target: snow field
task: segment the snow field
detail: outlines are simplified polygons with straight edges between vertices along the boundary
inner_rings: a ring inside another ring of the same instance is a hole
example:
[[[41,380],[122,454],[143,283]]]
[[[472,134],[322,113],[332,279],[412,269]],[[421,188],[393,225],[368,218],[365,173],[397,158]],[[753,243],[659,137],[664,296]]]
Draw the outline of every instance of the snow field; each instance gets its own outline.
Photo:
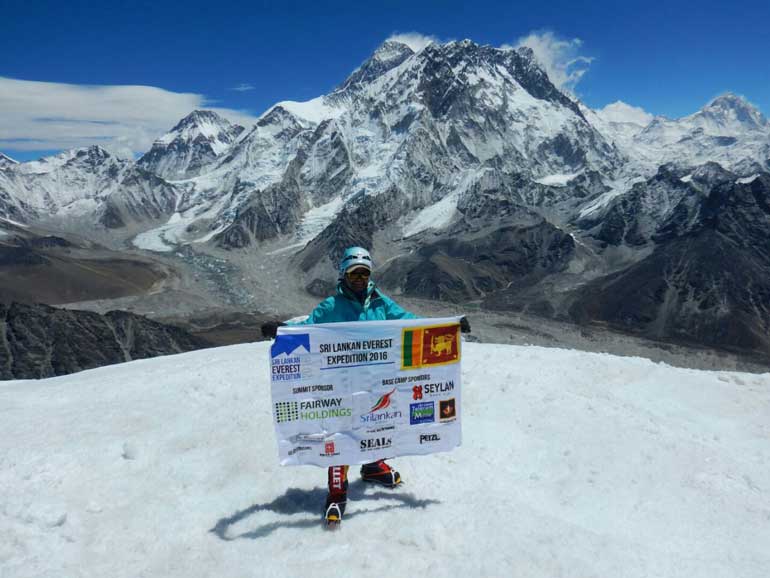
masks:
[[[363,485],[352,469],[347,516],[339,533],[324,533],[319,522],[326,481],[325,470],[309,467],[279,468],[269,400],[268,343],[262,342],[133,362],[46,380],[0,383],[0,573],[3,577],[52,576],[314,576],[327,574],[332,564],[340,576],[387,575],[632,577],[651,576],[766,577],[770,561],[768,525],[770,521],[770,376],[676,369],[641,359],[533,347],[463,344],[463,446],[454,452],[393,460],[407,482],[395,492]]]

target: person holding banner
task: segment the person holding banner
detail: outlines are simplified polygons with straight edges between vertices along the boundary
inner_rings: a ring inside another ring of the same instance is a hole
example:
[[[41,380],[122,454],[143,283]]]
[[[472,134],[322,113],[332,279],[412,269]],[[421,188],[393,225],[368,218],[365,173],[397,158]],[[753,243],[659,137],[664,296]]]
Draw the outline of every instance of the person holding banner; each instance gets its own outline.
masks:
[[[295,324],[309,324],[377,320],[413,319],[418,317],[414,314],[405,310],[379,290],[371,279],[372,261],[369,251],[360,247],[349,247],[344,253],[339,265],[339,274],[336,294],[322,301],[310,314],[307,319]],[[349,465],[328,467],[328,494],[325,507],[325,517],[328,523],[335,523],[340,521],[346,506],[348,481],[347,476]],[[376,483],[391,488],[398,486],[401,482],[401,475],[382,459],[362,466],[360,472],[362,479],[367,482]],[[284,323],[268,322],[262,326],[263,335],[267,337],[275,337],[278,326]]]
[[[360,247],[351,247],[346,249],[339,264],[337,289],[336,294],[322,301],[304,321],[289,323],[295,325],[364,321],[378,321],[404,319],[417,319],[418,316],[404,309],[380,291],[371,279],[373,264],[369,251]],[[340,521],[345,510],[348,484],[347,477],[349,466],[340,465],[328,467],[328,494],[325,506],[325,516],[327,524],[334,525]],[[393,489],[401,483],[401,475],[382,459],[375,462],[364,464],[360,471],[363,481],[379,484]],[[277,327],[286,323],[273,321],[263,324],[262,332],[265,337],[274,338],[277,333]],[[462,332],[470,332],[470,326],[466,318],[462,316],[460,323]]]

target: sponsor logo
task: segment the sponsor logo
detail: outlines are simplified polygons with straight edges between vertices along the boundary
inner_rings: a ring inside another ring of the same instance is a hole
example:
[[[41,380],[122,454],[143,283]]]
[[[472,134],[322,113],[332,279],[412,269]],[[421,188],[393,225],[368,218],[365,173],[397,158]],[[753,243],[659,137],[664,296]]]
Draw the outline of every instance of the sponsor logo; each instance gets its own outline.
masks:
[[[368,413],[372,414],[373,413],[389,407],[391,403],[391,397],[395,391],[395,387],[394,389],[380,397],[375,404]]]
[[[378,433],[380,432],[393,430],[395,429],[395,425],[385,425],[385,426],[368,429],[367,428],[366,433]]]
[[[330,490],[337,491],[344,491],[346,490],[347,466],[333,466],[329,468]]]
[[[394,420],[400,419],[403,415],[401,411],[386,411],[388,410],[378,413],[371,413],[360,416],[361,424],[377,424]]]
[[[318,454],[322,457],[330,457],[339,455],[339,451],[337,453],[334,441],[328,441],[324,443],[324,454]]]
[[[439,416],[441,421],[450,421],[456,418],[456,413],[455,398],[449,398],[451,399],[443,400],[439,401]]]
[[[391,397],[397,389],[394,389],[378,398],[377,402],[374,404],[367,414],[361,415],[360,418],[362,424],[380,424],[401,418],[403,413],[391,407],[392,402]],[[388,409],[390,407],[392,411]]]
[[[392,444],[392,438],[388,437],[380,437],[374,438],[360,440],[360,450],[361,452],[376,450],[390,448]]]
[[[437,434],[421,434],[419,438],[419,442],[420,444],[436,442],[440,441],[441,437]]]
[[[313,443],[315,444],[324,442],[326,434],[322,433],[300,433],[288,438],[293,443],[303,442],[306,443]]]
[[[452,391],[454,390],[454,382],[450,380],[445,382],[435,383],[429,383],[421,385],[417,385],[412,388],[413,395],[412,396],[413,400],[422,400],[424,396],[431,396],[435,397]]]
[[[430,401],[431,402],[421,402],[410,404],[410,424],[413,425],[432,422],[435,422],[435,407],[434,402]]]
[[[325,398],[298,402],[299,410],[299,419],[306,421],[312,421],[316,420],[349,417],[352,415],[352,408],[342,406],[342,398],[337,398]]]
[[[297,446],[289,451],[287,455],[291,456],[299,452],[311,450],[312,448],[308,446]]]
[[[279,402],[275,403],[275,418],[277,423],[289,422],[290,421],[295,421],[299,419],[298,402]]]
[[[446,382],[440,383],[432,383],[426,384],[422,386],[424,391],[425,395],[436,395],[445,393],[450,392],[454,390],[454,382],[450,380]]]
[[[459,342],[459,323],[452,324],[423,327],[405,328],[402,332],[402,369],[410,369],[455,363],[460,359]]]

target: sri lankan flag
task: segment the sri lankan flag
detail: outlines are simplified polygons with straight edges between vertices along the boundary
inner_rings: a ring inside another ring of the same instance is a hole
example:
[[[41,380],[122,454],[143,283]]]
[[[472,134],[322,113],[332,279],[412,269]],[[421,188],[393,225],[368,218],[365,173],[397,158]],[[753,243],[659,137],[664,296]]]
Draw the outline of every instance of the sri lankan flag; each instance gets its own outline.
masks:
[[[403,328],[402,333],[402,369],[412,369],[454,363],[460,360],[460,330],[459,323],[423,327]]]

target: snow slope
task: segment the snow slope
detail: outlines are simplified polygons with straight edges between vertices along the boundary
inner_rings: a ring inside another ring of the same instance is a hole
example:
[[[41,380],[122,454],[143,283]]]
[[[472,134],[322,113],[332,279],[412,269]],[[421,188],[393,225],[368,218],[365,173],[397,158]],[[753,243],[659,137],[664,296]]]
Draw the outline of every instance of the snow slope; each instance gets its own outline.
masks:
[[[641,577],[648,576],[764,578],[770,565],[770,376],[676,369],[642,359],[530,347],[465,344],[463,376],[464,446],[450,453],[394,460],[408,483],[394,492],[364,486],[353,472],[347,518],[340,533],[323,533],[319,514],[325,494],[325,471],[313,467],[278,467],[267,380],[268,343],[256,343],[140,361],[39,381],[0,383],[0,576],[18,578],[33,576],[69,577],[322,576],[372,575]]]

